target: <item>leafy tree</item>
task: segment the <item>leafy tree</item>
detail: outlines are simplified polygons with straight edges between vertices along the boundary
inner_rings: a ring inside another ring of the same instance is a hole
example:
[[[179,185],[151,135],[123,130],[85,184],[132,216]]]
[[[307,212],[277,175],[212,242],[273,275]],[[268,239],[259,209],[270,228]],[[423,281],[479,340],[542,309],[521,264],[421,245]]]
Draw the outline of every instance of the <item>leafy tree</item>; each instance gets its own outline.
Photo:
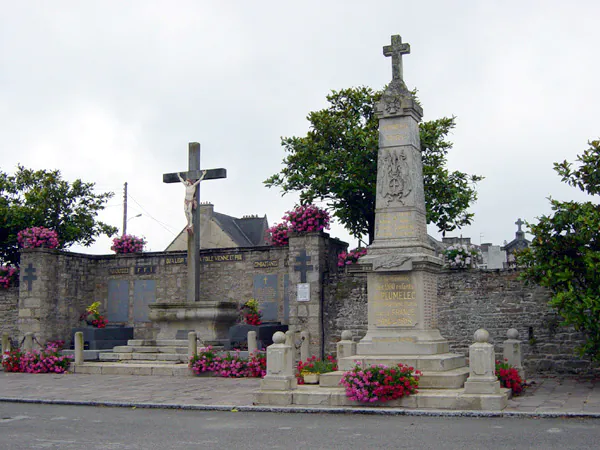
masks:
[[[367,234],[371,243],[374,238],[378,142],[378,120],[375,114],[375,104],[381,97],[383,91],[374,91],[367,87],[356,87],[333,92],[326,97],[330,104],[328,108],[309,113],[310,129],[305,137],[282,137],[282,145],[288,154],[284,159],[285,166],[280,173],[272,176],[264,182],[268,187],[279,186],[285,193],[299,190],[301,203],[310,203],[316,199],[328,201],[334,211],[333,215],[357,238]],[[478,198],[473,185],[484,178],[458,171],[450,172],[446,167],[446,155],[452,144],[444,139],[455,126],[455,117],[435,120],[420,124],[420,133],[427,215],[427,221],[436,224],[441,232],[445,233],[471,223],[473,215],[466,210]]]
[[[590,201],[580,203],[572,201],[561,202],[550,198],[552,211],[551,215],[541,217],[536,225],[528,224],[534,237],[530,248],[523,251],[517,258],[517,263],[524,267],[522,278],[550,289],[552,296],[549,305],[553,307],[563,319],[563,325],[570,325],[585,335],[586,342],[579,350],[582,356],[586,355],[596,361],[600,361],[600,206]],[[579,168],[574,170],[570,162],[555,163],[554,168],[563,181],[591,195],[600,194],[600,140],[589,142],[590,147],[577,157]]]
[[[97,236],[104,234],[111,236],[117,232],[117,228],[96,220],[97,213],[104,209],[105,202],[115,194],[111,192],[98,194],[94,193],[94,183],[86,183],[78,179],[71,183],[62,179],[60,171],[31,170],[19,165],[15,174],[11,175],[0,171],[0,254],[1,261],[18,265],[19,257],[17,241],[17,233],[26,228],[34,226],[42,226],[57,231],[61,249],[76,243],[86,246],[91,245]]]

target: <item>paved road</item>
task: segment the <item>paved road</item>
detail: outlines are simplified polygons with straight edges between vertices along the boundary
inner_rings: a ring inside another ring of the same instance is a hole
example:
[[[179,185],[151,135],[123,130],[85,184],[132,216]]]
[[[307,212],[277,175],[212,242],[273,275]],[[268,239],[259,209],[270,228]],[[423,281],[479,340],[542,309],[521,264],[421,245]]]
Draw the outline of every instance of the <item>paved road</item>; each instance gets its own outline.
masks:
[[[587,449],[598,448],[600,428],[596,419],[462,418],[307,414],[309,415],[268,413],[133,409],[79,406],[47,405],[0,403],[0,448],[8,450],[55,449],[165,450],[170,449],[364,449],[486,449]]]

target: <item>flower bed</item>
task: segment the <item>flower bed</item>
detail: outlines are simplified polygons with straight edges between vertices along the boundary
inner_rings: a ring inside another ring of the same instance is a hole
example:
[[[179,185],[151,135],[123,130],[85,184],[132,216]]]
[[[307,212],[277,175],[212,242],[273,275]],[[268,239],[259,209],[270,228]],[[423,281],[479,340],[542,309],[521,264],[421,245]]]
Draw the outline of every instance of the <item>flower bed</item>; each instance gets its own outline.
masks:
[[[320,374],[332,372],[337,370],[337,361],[332,355],[327,355],[325,360],[318,359],[316,356],[309,357],[306,361],[299,361],[297,365],[296,377],[298,384],[304,384],[305,382],[304,377],[309,374]]]
[[[135,253],[139,253],[143,252],[145,244],[147,243],[145,239],[132,235],[125,235],[113,239],[113,245],[111,246],[111,250],[118,254]]]
[[[43,227],[31,227],[18,232],[17,237],[18,244],[22,248],[39,248],[41,247],[51,249],[56,249],[59,245],[58,235],[56,231]]]
[[[421,372],[411,367],[399,363],[397,366],[389,367],[382,365],[372,366],[365,368],[357,366],[351,371],[345,372],[340,382],[346,389],[346,396],[351,400],[359,402],[374,402],[378,401],[383,402],[393,400],[416,393]]]
[[[63,373],[68,370],[72,357],[60,355],[61,344],[61,340],[47,343],[45,348],[40,351],[35,350],[26,352],[17,349],[5,352],[2,357],[2,366],[6,372],[39,373]]]
[[[259,351],[252,353],[249,358],[244,358],[240,356],[240,352],[230,353],[220,356],[213,350],[211,346],[200,348],[198,353],[190,359],[189,366],[196,375],[208,372],[213,372],[216,376],[232,378],[251,377],[258,377],[263,378],[266,374],[266,356],[265,352]]]

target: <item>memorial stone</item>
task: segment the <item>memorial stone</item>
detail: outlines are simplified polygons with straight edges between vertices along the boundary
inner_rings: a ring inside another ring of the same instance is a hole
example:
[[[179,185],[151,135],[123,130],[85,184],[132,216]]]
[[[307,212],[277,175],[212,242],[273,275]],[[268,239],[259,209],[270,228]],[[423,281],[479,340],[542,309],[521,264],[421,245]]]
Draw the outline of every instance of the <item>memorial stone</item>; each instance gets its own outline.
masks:
[[[149,305],[156,302],[156,280],[134,280],[133,307],[133,317],[135,322],[149,322]]]
[[[254,275],[253,284],[253,298],[259,303],[262,314],[262,322],[276,322],[278,319],[278,276],[275,274],[259,274]]]
[[[122,322],[128,322],[129,318],[129,281],[125,280],[113,280],[108,280],[108,294],[106,312],[106,317],[109,323]]]

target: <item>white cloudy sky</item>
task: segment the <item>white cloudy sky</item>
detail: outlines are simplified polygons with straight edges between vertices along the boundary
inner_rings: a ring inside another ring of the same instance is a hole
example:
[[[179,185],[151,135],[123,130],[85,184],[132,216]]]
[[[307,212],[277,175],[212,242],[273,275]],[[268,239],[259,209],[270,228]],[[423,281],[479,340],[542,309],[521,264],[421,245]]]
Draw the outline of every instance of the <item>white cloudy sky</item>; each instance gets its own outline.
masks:
[[[265,188],[261,181],[280,170],[283,153],[279,137],[306,134],[308,111],[324,108],[329,90],[365,85],[378,89],[391,79],[390,59],[382,57],[382,48],[395,33],[411,44],[412,53],[404,58],[404,77],[409,87],[418,87],[427,120],[456,114],[458,120],[449,159],[449,167],[487,177],[479,184],[474,225],[458,232],[474,240],[499,244],[514,237],[516,218],[531,219],[548,212],[548,195],[564,200],[585,198],[577,191],[562,184],[552,169],[553,161],[574,160],[600,132],[600,72],[598,20],[600,9],[599,1],[357,1],[351,0],[287,2],[277,1],[28,1],[0,0],[0,170],[13,172],[18,162],[30,168],[59,168],[66,179],[82,178],[116,194],[100,218],[118,227],[122,222],[122,186],[129,182],[129,216],[142,215],[129,221],[128,232],[147,237],[149,250],[163,250],[186,222],[182,210],[183,186],[162,184],[162,173],[187,169],[187,142],[201,142],[203,168],[226,167],[229,178],[202,183],[202,200],[214,202],[216,211],[231,215],[265,214],[273,224],[296,202],[296,197]],[[100,239],[89,251],[109,254],[110,239]],[[347,232],[335,225],[330,234],[348,240]]]

